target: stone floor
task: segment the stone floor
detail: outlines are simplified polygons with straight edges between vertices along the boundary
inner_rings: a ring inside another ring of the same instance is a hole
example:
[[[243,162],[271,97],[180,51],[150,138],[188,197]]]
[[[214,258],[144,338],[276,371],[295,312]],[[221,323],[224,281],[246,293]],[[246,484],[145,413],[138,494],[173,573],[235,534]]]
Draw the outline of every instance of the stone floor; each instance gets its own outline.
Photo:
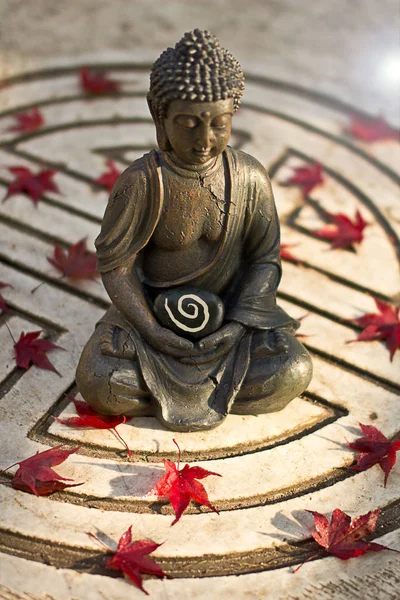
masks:
[[[135,539],[146,537],[165,543],[153,554],[172,578],[168,580],[145,579],[145,586],[154,599],[219,598],[270,600],[398,600],[400,555],[387,551],[343,562],[331,556],[308,562],[294,575],[293,567],[311,556],[309,508],[329,515],[336,506],[353,516],[380,507],[383,511],[374,540],[400,550],[400,467],[395,465],[385,489],[379,466],[360,474],[347,468],[354,460],[345,443],[359,436],[358,422],[374,424],[390,438],[400,434],[400,352],[390,363],[388,349],[380,342],[346,344],[358,334],[350,320],[376,309],[372,296],[394,302],[400,299],[398,260],[400,248],[400,145],[397,141],[358,142],[345,133],[354,112],[382,113],[395,124],[399,116],[394,81],[379,86],[365,74],[379,68],[375,47],[383,58],[396,49],[396,8],[393,2],[380,3],[338,2],[334,11],[327,3],[277,3],[237,2],[195,3],[171,2],[167,11],[138,1],[129,13],[125,2],[89,2],[63,4],[42,0],[28,5],[14,0],[0,7],[0,31],[4,48],[0,66],[3,83],[0,93],[0,195],[5,194],[11,175],[6,166],[54,167],[61,195],[48,192],[37,208],[22,194],[0,205],[0,280],[13,285],[1,292],[14,313],[0,315],[0,423],[3,447],[0,469],[59,443],[82,447],[58,471],[86,483],[43,499],[2,486],[0,598],[4,600],[120,600],[143,597],[127,580],[111,577],[88,530],[115,541],[132,524]],[[108,431],[68,429],[51,418],[74,413],[64,393],[75,394],[75,368],[83,346],[109,301],[100,283],[63,281],[47,261],[55,241],[68,246],[87,236],[91,250],[108,198],[90,184],[104,170],[105,158],[112,158],[121,169],[156,143],[145,100],[150,64],[164,47],[175,42],[185,30],[198,26],[213,30],[247,67],[247,85],[242,107],[236,116],[232,145],[257,157],[271,173],[284,244],[292,244],[299,263],[285,262],[278,303],[302,321],[303,340],[312,355],[315,374],[308,391],[280,413],[262,416],[231,416],[214,432],[176,434],[185,459],[224,476],[205,480],[211,502],[220,510],[220,516],[193,505],[173,529],[170,506],[143,497],[162,473],[162,457],[177,459],[172,435],[151,418],[135,419],[118,428],[135,456],[130,462],[119,441]],[[323,225],[317,206],[352,216],[358,209],[369,224],[357,252],[333,249],[310,233]],[[66,351],[49,355],[62,376],[33,367],[26,371],[16,368],[8,326],[12,334],[41,329]],[[122,83],[119,97],[87,98],[78,85],[81,65],[105,66],[110,76]],[[295,167],[319,160],[328,176],[304,201],[298,188],[281,185]],[[46,126],[28,135],[7,131],[16,113],[39,105]]]

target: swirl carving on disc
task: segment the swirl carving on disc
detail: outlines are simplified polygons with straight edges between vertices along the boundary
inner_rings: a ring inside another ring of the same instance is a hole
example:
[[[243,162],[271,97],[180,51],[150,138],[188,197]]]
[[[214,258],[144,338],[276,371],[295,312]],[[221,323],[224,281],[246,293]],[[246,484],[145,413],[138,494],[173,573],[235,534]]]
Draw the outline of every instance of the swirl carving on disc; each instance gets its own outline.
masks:
[[[194,339],[198,339],[206,336],[214,332],[222,326],[224,315],[224,305],[221,299],[214,293],[198,288],[184,286],[160,293],[154,301],[154,311],[157,318],[163,326],[170,329],[179,335]]]
[[[191,327],[180,321],[175,317],[168,304],[168,298],[165,299],[164,306],[169,316],[176,326],[185,331],[185,332],[194,333],[198,332],[204,329],[210,319],[210,312],[207,303],[197,295],[193,294],[185,294],[179,298],[177,305],[178,314],[183,316],[186,319],[196,319],[199,314],[199,305],[203,308],[204,312],[203,321],[199,326]],[[187,308],[193,309],[192,313],[188,312],[183,306],[183,302],[188,299],[191,299],[197,302],[198,304],[191,302],[187,303]]]

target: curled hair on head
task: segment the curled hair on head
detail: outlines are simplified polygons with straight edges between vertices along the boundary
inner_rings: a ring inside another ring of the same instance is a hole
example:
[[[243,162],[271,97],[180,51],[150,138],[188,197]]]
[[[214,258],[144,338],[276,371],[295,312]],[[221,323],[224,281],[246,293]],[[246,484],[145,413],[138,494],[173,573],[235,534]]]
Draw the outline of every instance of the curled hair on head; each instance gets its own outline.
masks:
[[[231,98],[233,99],[234,111],[238,110],[244,87],[244,77],[242,69],[239,63],[230,52],[222,48],[217,38],[207,31],[195,30],[185,34],[175,47],[166,49],[153,65],[150,77],[150,90],[148,94],[148,102],[154,118],[162,122],[166,116],[169,103],[174,99],[210,102]]]

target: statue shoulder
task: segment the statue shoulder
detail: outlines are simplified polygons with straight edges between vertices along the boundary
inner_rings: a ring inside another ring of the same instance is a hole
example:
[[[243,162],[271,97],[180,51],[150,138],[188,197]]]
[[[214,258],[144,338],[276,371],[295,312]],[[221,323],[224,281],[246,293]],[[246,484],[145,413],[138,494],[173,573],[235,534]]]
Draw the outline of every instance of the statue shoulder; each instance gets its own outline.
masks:
[[[156,151],[151,151],[151,152],[134,161],[130,166],[123,171],[117,180],[112,190],[110,198],[114,198],[121,195],[128,196],[134,193],[136,194],[141,191],[145,193],[149,183],[149,179],[151,176],[152,170],[157,163],[157,155]]]
[[[101,272],[106,272],[126,263],[138,252],[142,249],[147,242],[156,224],[160,210],[160,198],[158,193],[151,193],[154,188],[152,178],[157,165],[157,153],[154,151],[140,158],[130,165],[118,178],[111,193],[103,219],[101,231],[95,242],[97,250],[98,267]]]
[[[249,186],[255,186],[256,189],[271,200],[273,200],[273,196],[270,178],[266,169],[256,158],[242,151],[228,148],[232,158],[232,162],[239,171],[240,172],[245,172],[247,181]]]
[[[268,173],[264,166],[254,157],[240,150],[236,150],[229,147],[229,151],[231,154],[233,162],[236,163],[237,168],[241,169],[245,168],[252,180],[252,181],[259,181],[262,185],[270,182]]]

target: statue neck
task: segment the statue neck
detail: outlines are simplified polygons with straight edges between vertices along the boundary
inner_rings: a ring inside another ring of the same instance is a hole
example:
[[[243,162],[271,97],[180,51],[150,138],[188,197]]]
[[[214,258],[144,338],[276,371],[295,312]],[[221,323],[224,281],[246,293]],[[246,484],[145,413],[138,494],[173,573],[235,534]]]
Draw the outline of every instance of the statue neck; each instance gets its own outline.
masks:
[[[217,156],[206,163],[201,165],[193,165],[185,163],[179,159],[173,151],[169,152],[165,152],[163,153],[166,163],[183,176],[186,177],[195,177],[199,174],[206,176],[211,174],[215,172],[219,167],[221,162],[221,156]]]

